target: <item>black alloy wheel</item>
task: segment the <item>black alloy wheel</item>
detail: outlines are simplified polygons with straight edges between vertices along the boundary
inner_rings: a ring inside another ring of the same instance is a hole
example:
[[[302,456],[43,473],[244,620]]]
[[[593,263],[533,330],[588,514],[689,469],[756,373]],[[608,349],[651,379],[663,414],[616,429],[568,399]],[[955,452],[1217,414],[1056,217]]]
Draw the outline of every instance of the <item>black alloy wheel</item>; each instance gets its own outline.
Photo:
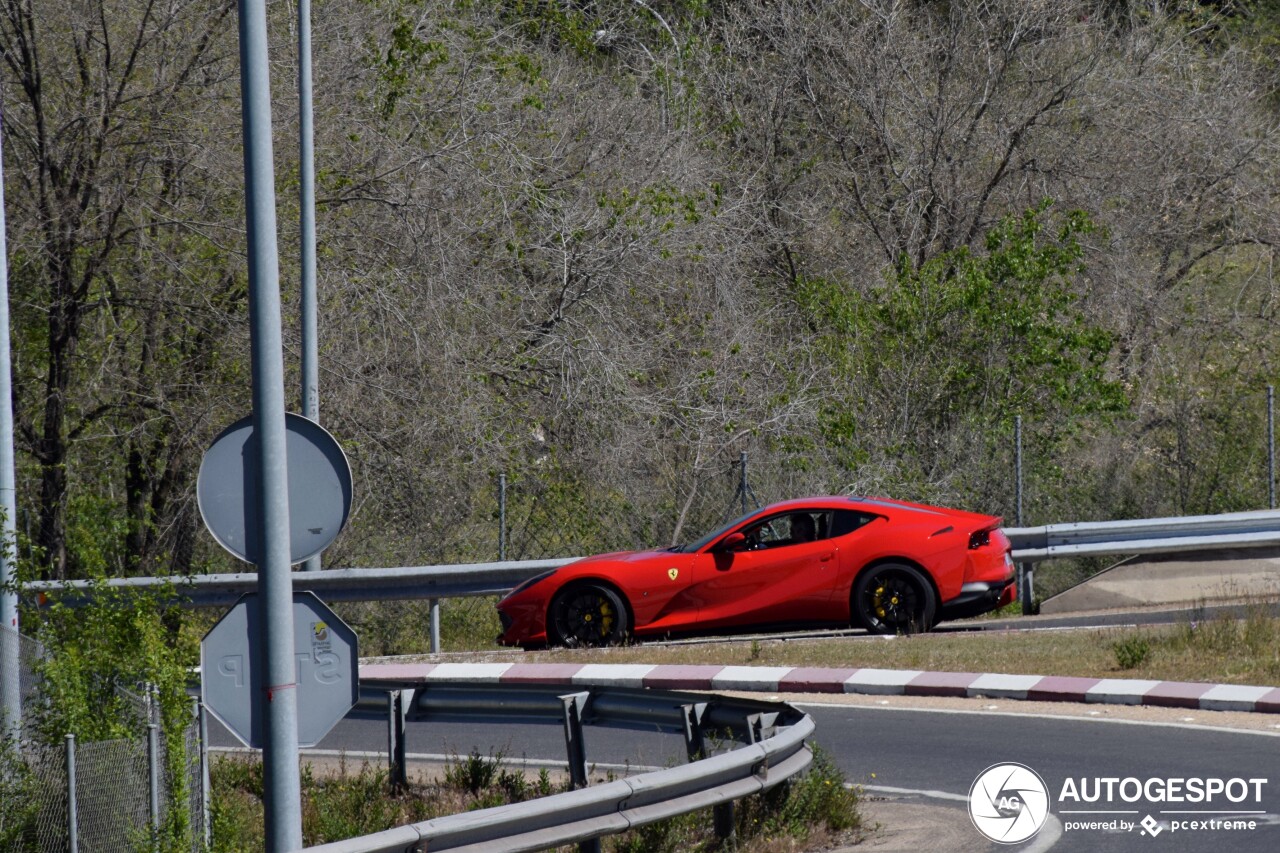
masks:
[[[570,587],[558,594],[551,605],[549,622],[551,642],[573,647],[612,645],[621,642],[628,633],[628,611],[620,595],[611,588],[597,584],[579,584]]]
[[[917,568],[903,564],[888,563],[875,566],[863,572],[855,584],[852,603],[854,623],[873,633],[884,634],[909,634],[927,631],[934,625],[936,612],[936,596],[929,581]]]

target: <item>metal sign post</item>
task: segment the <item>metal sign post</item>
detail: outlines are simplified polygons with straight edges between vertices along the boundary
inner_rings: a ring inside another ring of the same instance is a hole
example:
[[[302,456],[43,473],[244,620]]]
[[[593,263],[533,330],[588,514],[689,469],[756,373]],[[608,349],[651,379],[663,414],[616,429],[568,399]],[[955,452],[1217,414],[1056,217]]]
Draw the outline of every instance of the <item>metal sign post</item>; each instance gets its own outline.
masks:
[[[20,643],[15,569],[16,563],[16,487],[12,398],[6,224],[4,212],[4,190],[2,160],[2,144],[0,144],[0,514],[0,651],[0,740],[7,736],[17,739],[21,732],[20,679],[19,675]],[[2,138],[3,109],[0,105],[0,138]]]
[[[301,325],[301,394],[302,416],[319,424],[316,253],[314,144],[311,57],[311,19],[310,0],[300,0],[298,10],[300,181],[300,220],[301,276],[300,289]],[[318,553],[303,562],[304,571],[317,571],[322,568]]]
[[[257,450],[259,483],[258,494],[262,553],[258,566],[264,614],[264,640],[260,654],[267,692],[266,739],[264,753],[265,842],[268,852],[281,853],[302,848],[301,814],[297,732],[297,695],[294,671],[292,580],[290,570],[284,384],[280,297],[265,0],[238,0],[249,273],[254,440]]]

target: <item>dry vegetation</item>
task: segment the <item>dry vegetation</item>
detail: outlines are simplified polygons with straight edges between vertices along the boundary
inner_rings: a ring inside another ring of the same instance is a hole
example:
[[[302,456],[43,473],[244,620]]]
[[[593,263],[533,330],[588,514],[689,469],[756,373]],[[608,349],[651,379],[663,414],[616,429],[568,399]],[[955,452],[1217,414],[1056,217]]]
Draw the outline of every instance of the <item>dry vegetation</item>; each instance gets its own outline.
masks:
[[[370,0],[317,6],[315,29],[322,420],[345,445],[359,484],[352,520],[327,565],[405,565],[491,559],[497,548],[497,475],[508,474],[509,557],[558,556],[676,540],[709,529],[733,510],[738,454],[751,455],[753,493],[763,501],[807,493],[865,491],[1013,515],[1011,425],[1024,417],[1028,523],[1255,508],[1264,500],[1262,391],[1275,380],[1276,112],[1271,4],[1182,0],[722,2]],[[200,529],[193,483],[204,448],[249,407],[245,271],[234,3],[200,0],[159,7],[116,0],[6,0],[0,21],[23,561],[29,575],[158,574],[235,568]],[[293,6],[270,3],[285,317],[297,305]],[[296,329],[288,323],[286,363],[295,369]]]
[[[307,766],[302,778],[304,843],[311,845],[350,838],[437,817],[507,804],[565,791],[565,781],[554,778],[545,770],[533,778],[502,757],[473,754],[454,759],[437,778],[413,780],[406,789],[390,787],[386,771],[366,764],[356,768],[343,763],[322,773]],[[740,801],[735,811],[735,840],[730,848],[743,853],[787,853],[825,848],[832,843],[857,841],[863,829],[858,807],[859,791],[845,784],[843,776],[820,751],[808,771],[800,778]],[[262,763],[226,757],[215,762],[212,774],[214,797],[212,850],[222,853],[262,850]],[[603,849],[615,853],[670,853],[726,849],[714,836],[709,810],[651,824],[603,839]]]
[[[674,645],[646,644],[591,650],[556,649],[533,652],[501,651],[483,636],[491,617],[478,605],[467,612],[483,626],[469,631],[457,622],[449,650],[471,649],[468,659],[532,662],[563,662],[782,666],[857,667],[917,670],[1130,678],[1280,686],[1280,622],[1267,602],[1248,603],[1243,619],[1221,614],[1207,617],[1193,609],[1175,625],[1078,630],[941,632],[914,636],[812,640],[728,640]],[[400,654],[419,654],[426,649],[423,634],[412,637],[402,633]]]

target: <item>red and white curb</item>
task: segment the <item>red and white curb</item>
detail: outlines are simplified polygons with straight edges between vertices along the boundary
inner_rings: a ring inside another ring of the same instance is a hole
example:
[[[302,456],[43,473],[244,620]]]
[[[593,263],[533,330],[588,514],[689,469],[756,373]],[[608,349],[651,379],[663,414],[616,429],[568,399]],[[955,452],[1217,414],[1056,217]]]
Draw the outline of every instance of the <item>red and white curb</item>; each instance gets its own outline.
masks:
[[[955,673],[855,668],[769,667],[703,665],[463,663],[417,664],[369,663],[360,665],[360,680],[432,683],[464,682],[565,684],[693,690],[725,690],[777,693],[844,693],[886,695],[972,697],[1156,706],[1209,710],[1280,713],[1280,687],[1120,679],[973,673]]]

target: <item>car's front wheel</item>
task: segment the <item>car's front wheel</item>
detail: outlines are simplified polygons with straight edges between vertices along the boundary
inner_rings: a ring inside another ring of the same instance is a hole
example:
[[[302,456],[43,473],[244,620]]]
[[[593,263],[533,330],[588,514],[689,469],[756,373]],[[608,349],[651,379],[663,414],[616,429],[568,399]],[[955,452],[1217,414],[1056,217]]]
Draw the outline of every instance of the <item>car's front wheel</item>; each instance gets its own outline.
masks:
[[[604,584],[580,583],[566,588],[557,595],[549,608],[548,637],[552,644],[559,643],[569,647],[611,645],[621,642],[626,636],[629,629],[627,608],[620,594]]]
[[[873,633],[884,634],[911,634],[929,630],[935,622],[937,605],[936,596],[928,579],[917,569],[908,565],[896,563],[884,563],[867,569],[857,578],[852,597],[852,614],[855,624]]]

